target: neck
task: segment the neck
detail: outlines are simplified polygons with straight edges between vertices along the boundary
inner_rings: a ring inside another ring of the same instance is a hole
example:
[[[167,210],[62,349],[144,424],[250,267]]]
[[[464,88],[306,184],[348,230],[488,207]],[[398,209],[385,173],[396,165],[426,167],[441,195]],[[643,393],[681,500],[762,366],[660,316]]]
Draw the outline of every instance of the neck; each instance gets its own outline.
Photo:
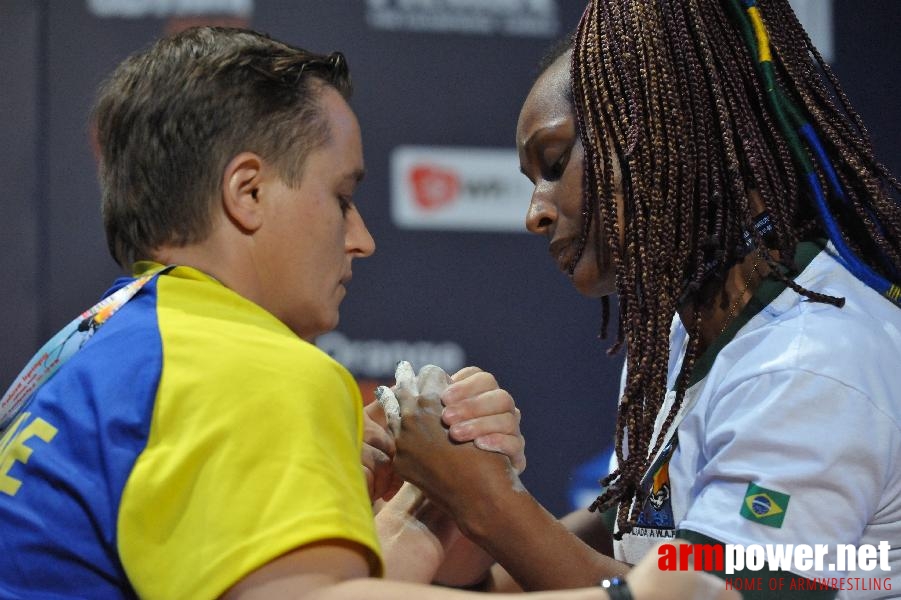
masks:
[[[711,293],[712,300],[701,305],[692,302],[680,307],[678,311],[681,320],[689,328],[695,316],[699,314],[701,322],[699,331],[700,341],[699,353],[704,350],[732,324],[748,303],[769,271],[769,268],[760,250],[754,250],[729,269],[721,285]]]
[[[717,337],[723,333],[741,312],[750,300],[764,278],[770,272],[761,249],[755,249],[729,269],[721,285],[717,288],[703,291],[701,297],[713,299],[701,307],[692,302],[678,309],[681,321],[690,327],[697,310],[701,319],[699,352],[703,352]],[[758,215],[766,209],[765,205],[758,191],[752,188],[747,190],[747,199],[753,215]],[[770,251],[771,256],[778,259],[778,252]]]
[[[246,247],[248,240],[234,239],[233,235],[243,235],[235,231],[215,229],[205,240],[182,246],[167,245],[155,248],[150,259],[162,264],[188,266],[196,269],[214,278],[227,287],[242,296],[258,304],[262,301],[262,288],[253,265],[252,258]]]

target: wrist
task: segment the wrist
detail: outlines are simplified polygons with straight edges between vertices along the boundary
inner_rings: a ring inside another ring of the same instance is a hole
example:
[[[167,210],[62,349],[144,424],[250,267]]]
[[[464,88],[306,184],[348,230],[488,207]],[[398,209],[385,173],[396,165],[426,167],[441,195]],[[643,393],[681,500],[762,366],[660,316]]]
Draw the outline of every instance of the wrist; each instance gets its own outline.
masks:
[[[503,538],[511,527],[516,527],[519,515],[536,503],[515,474],[510,473],[513,481],[504,481],[498,484],[492,485],[476,498],[461,498],[455,503],[453,516],[463,534],[479,546],[487,549],[492,541]]]
[[[444,548],[436,535],[406,511],[385,509],[381,511],[375,518],[376,531],[382,550],[385,568],[384,576],[388,579],[424,583],[429,583],[444,560]]]
[[[451,546],[446,548],[444,561],[433,579],[433,583],[447,587],[484,591],[492,586],[493,578],[492,567],[495,563],[494,558],[487,554],[482,548],[460,533],[455,541]]]
[[[618,577],[601,580],[600,587],[606,591],[610,600],[635,600],[629,588],[625,579]]]

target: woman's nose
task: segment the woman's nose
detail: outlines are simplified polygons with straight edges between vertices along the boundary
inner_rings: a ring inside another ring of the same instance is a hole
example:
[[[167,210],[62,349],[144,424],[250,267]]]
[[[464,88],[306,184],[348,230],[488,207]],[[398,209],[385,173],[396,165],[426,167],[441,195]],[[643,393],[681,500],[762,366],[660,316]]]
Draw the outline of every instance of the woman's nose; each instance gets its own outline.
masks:
[[[526,218],[526,227],[530,232],[541,235],[546,235],[549,227],[553,226],[557,219],[557,211],[555,205],[546,198],[537,187],[533,193],[527,213]]]

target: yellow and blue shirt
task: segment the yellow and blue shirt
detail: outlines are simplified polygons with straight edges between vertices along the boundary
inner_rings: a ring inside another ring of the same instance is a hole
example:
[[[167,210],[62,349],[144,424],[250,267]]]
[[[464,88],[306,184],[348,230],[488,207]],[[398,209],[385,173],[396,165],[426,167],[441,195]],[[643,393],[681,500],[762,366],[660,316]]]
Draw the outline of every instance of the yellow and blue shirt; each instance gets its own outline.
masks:
[[[0,598],[215,598],[254,569],[295,548],[328,538],[352,541],[368,552],[374,574],[383,566],[360,462],[362,423],[360,392],[348,371],[314,346],[302,340],[268,312],[195,269],[180,266],[152,280],[85,344],[35,395],[27,409],[4,434],[0,448]],[[111,292],[132,280],[123,277]],[[139,263],[138,270],[157,267]]]

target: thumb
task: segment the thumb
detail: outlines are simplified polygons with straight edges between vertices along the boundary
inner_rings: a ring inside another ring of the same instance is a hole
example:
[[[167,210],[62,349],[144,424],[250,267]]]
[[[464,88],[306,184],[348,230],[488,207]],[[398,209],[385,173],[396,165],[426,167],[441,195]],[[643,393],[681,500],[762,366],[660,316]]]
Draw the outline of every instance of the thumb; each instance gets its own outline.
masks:
[[[388,413],[396,407],[385,393],[385,390],[391,391],[385,386],[379,386],[374,390],[376,402],[372,402],[364,407],[364,411],[370,419],[383,428],[387,428],[388,418]],[[390,406],[387,404],[393,404]]]
[[[380,413],[378,418],[374,418],[379,424],[386,428],[391,432],[392,436],[396,438],[400,431],[401,408],[398,399],[390,388],[384,386],[380,386],[375,390],[377,403],[380,409],[371,411],[374,413]]]

